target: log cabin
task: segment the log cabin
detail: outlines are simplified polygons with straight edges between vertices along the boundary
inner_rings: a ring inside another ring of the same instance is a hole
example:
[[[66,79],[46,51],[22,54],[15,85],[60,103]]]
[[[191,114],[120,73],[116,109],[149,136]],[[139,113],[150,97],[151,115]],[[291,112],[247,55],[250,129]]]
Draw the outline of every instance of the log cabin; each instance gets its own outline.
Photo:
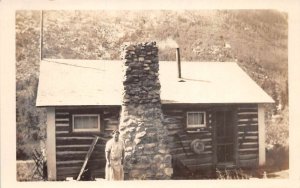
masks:
[[[245,168],[263,166],[265,162],[265,139],[264,104],[273,103],[273,99],[264,92],[235,62],[189,62],[159,61],[159,78],[161,85],[161,90],[160,94],[163,114],[163,123],[167,128],[170,141],[169,147],[173,162],[174,174],[178,171],[207,171],[219,168]],[[88,152],[95,136],[99,138],[85,168],[89,169],[93,177],[104,178],[105,157],[104,150],[106,141],[110,138],[110,133],[119,126],[122,97],[122,61],[102,60],[79,60],[57,59],[43,59],[40,64],[40,72],[36,105],[47,109],[47,154],[48,180],[63,180],[69,177],[77,177],[81,170]]]

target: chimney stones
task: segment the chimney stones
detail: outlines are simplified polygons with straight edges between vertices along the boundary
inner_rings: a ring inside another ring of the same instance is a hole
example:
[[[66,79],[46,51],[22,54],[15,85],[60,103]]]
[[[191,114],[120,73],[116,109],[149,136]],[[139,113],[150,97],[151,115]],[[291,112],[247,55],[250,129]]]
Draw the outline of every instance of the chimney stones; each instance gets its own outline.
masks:
[[[125,162],[124,167],[127,179],[170,179],[173,172],[172,165],[172,157],[168,148],[168,130],[163,124],[163,116],[161,108],[160,87],[161,87],[158,76],[159,65],[158,54],[158,49],[155,42],[148,42],[150,43],[130,44],[123,45],[123,52],[122,56],[123,62],[123,97],[120,124],[120,129],[121,135],[125,143]]]

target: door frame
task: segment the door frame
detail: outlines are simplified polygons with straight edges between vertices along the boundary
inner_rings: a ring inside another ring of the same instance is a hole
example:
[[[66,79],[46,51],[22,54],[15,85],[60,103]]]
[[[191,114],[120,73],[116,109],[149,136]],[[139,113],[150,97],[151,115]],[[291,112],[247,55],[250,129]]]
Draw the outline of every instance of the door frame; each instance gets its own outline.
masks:
[[[239,167],[239,162],[238,164],[239,159],[238,148],[238,139],[237,120],[237,107],[231,106],[226,106],[222,107],[217,107],[213,109],[212,115],[213,137],[213,158],[214,166],[218,168],[227,167],[233,167],[231,166]],[[233,139],[233,161],[228,163],[218,163],[217,156],[217,135],[216,112],[218,111],[230,111],[232,112],[233,134],[234,138]]]

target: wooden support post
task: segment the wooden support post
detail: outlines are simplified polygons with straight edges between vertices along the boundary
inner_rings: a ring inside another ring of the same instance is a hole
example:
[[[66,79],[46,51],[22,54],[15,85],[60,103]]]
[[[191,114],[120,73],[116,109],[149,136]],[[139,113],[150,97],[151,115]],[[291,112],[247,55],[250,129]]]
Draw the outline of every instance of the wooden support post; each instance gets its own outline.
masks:
[[[237,121],[238,121],[237,109],[238,108],[234,107],[233,112],[233,119],[234,133],[235,137],[234,142],[234,154],[236,167],[238,167],[239,169],[240,163],[239,165],[240,160],[239,151],[239,142],[238,129],[238,125]]]
[[[55,124],[55,108],[53,107],[48,107],[47,110],[47,162],[48,176],[48,180],[50,181],[54,181],[57,179],[56,170],[56,143]]]
[[[258,122],[259,140],[259,166],[260,166],[264,165],[266,160],[265,145],[265,113],[263,104],[258,104]]]
[[[79,181],[84,171],[89,159],[90,159],[90,158],[92,154],[92,152],[93,152],[99,138],[100,137],[96,136],[93,141],[86,155],[85,160],[78,176],[76,180]]]

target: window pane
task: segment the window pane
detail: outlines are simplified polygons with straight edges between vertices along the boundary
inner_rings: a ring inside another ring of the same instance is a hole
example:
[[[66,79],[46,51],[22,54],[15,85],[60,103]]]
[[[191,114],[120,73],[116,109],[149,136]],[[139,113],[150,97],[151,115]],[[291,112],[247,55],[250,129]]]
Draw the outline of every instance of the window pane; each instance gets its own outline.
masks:
[[[193,117],[192,113],[189,113],[188,116],[188,124],[191,125],[193,124]]]
[[[187,124],[190,125],[204,125],[205,121],[204,123],[204,117],[205,113],[203,112],[188,112],[187,117]]]
[[[74,129],[97,129],[98,127],[98,116],[74,116]]]

